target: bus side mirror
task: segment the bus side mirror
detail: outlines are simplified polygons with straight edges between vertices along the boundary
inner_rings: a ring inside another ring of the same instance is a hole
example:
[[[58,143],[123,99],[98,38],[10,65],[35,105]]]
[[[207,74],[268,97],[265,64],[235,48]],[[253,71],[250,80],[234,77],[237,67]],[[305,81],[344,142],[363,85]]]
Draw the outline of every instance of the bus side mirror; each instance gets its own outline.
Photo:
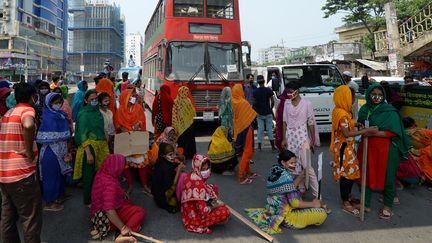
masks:
[[[247,53],[246,56],[246,62],[247,66],[251,66],[252,65],[251,62],[251,57],[250,53]]]
[[[246,64],[247,66],[251,66],[251,45],[249,41],[243,41],[242,43],[242,47],[246,47],[247,48],[246,57]]]
[[[280,80],[278,79],[274,79],[270,80],[272,81],[272,90],[275,92],[279,92],[280,90]]]

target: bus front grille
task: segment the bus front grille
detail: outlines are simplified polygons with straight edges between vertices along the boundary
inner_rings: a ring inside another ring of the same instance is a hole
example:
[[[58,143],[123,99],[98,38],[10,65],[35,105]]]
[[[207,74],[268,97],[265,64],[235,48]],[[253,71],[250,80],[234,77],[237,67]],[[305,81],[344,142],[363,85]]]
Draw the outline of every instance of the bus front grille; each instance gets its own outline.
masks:
[[[193,90],[192,93],[192,97],[197,108],[202,109],[214,108],[218,105],[220,97],[221,91],[222,90]]]

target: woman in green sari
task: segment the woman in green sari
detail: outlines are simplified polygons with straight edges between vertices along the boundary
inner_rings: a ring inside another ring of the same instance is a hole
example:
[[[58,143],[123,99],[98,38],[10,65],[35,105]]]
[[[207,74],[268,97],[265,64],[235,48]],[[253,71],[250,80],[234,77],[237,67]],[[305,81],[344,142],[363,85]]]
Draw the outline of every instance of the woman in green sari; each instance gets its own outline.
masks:
[[[90,90],[85,93],[83,106],[81,108],[78,114],[74,141],[78,147],[75,164],[73,179],[76,180],[82,179],[84,191],[84,204],[88,206],[91,202],[91,192],[94,176],[109,152],[108,144],[105,137],[104,126],[104,120],[102,114],[100,113],[96,90]]]
[[[374,126],[378,127],[378,131],[365,134],[369,137],[368,148],[368,156],[366,186],[367,186],[365,203],[366,211],[370,213],[371,196],[372,190],[383,191],[384,199],[384,207],[380,211],[378,216],[382,219],[390,219],[393,214],[392,210],[395,193],[395,182],[396,174],[400,157],[407,159],[410,142],[405,132],[401,115],[395,108],[386,102],[386,95],[383,87],[376,83],[371,85],[367,90],[365,96],[367,103],[360,108],[358,122],[366,126]],[[362,161],[363,154],[362,151],[363,146],[361,144],[359,151],[359,161]]]

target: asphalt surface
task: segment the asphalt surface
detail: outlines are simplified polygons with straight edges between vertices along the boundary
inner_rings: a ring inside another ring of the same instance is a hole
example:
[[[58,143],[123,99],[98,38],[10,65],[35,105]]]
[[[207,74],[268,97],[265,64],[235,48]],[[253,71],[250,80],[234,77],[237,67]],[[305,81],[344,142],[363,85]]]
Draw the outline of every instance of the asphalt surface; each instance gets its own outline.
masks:
[[[331,169],[328,162],[332,160],[328,150],[329,136],[321,136],[322,145],[312,157],[316,167],[317,154],[324,152],[322,192],[324,199],[333,211],[328,217],[324,224],[318,227],[312,227],[302,230],[283,229],[283,233],[274,236],[276,242],[432,242],[432,193],[424,186],[409,188],[397,192],[402,204],[394,207],[395,214],[391,220],[382,220],[378,218],[378,211],[383,205],[377,200],[381,197],[378,193],[374,194],[371,213],[367,214],[365,222],[345,213],[340,210],[339,187],[331,178]],[[180,213],[172,215],[163,210],[157,208],[151,197],[145,195],[138,184],[138,178],[136,178],[136,185],[131,197],[135,203],[144,207],[147,214],[142,228],[141,233],[166,242],[267,242],[252,230],[238,220],[232,217],[226,225],[213,227],[214,232],[210,235],[202,235],[186,232],[183,227]],[[42,237],[43,242],[63,242],[67,243],[100,242],[91,240],[90,233],[89,209],[82,203],[82,189],[70,187],[66,190],[73,197],[65,203],[65,209],[60,212],[44,212],[44,221]],[[236,176],[222,176],[213,174],[209,183],[216,183],[219,187],[221,199],[233,208],[244,215],[243,209],[254,207],[264,207],[266,199],[265,179],[271,166],[276,163],[276,154],[271,152],[270,145],[266,143],[262,152],[256,151],[252,170],[262,176],[249,185],[239,185]],[[216,125],[202,124],[197,126],[197,140],[198,152],[205,153],[212,133],[216,129]],[[355,185],[353,192],[359,198],[359,191]],[[112,237],[102,242],[113,242]]]

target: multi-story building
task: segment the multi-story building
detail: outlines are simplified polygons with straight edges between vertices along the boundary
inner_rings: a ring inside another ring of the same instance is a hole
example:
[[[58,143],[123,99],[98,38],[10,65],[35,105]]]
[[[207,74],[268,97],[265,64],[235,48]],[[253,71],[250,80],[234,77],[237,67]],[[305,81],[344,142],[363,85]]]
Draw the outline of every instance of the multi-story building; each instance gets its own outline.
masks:
[[[97,73],[103,71],[105,61],[109,61],[114,70],[119,70],[124,61],[124,43],[125,21],[121,13],[119,6],[107,0],[69,0],[69,28],[68,63],[68,71],[77,74],[83,73],[87,76],[95,75]]]
[[[136,65],[137,66],[143,66],[142,63],[144,47],[143,38],[141,34],[139,33],[133,34],[135,33],[131,33],[126,36],[125,49],[125,63],[127,64],[130,58],[131,54]]]
[[[263,64],[280,62],[286,58],[290,50],[290,48],[286,48],[281,46],[272,46],[272,47],[264,49],[259,50],[259,53],[258,64],[262,65]]]
[[[32,80],[43,76],[45,78],[54,74],[59,75],[65,71],[66,60],[65,62],[67,39],[67,0],[0,0],[0,77],[9,77],[15,81],[27,79]]]

